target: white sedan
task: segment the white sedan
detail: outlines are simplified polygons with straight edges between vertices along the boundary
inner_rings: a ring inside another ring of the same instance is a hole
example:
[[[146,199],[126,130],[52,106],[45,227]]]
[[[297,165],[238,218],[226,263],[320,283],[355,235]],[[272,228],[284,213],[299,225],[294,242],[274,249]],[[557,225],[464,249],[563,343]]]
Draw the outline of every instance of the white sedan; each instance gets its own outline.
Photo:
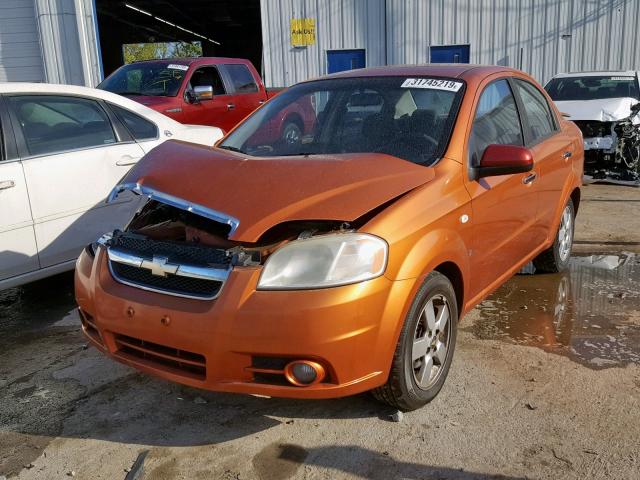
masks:
[[[132,195],[118,197],[118,201],[108,205],[103,201],[112,188],[143,155],[164,141],[174,139],[212,146],[223,134],[217,127],[183,125],[134,101],[106,91],[74,86],[16,83],[2,83],[0,87],[0,290],[72,269],[75,261],[84,246],[94,241],[103,233],[124,226],[141,199]]]

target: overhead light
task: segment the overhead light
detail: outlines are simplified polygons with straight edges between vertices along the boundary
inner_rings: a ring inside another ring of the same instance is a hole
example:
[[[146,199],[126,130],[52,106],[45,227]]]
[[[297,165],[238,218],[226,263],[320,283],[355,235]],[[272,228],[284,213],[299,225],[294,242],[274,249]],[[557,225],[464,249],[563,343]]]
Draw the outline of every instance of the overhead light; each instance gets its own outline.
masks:
[[[156,20],[163,23],[181,30],[187,33],[210,42],[217,45],[221,45],[221,43],[211,39],[205,36],[192,31],[181,26],[177,25],[162,18],[154,15],[146,11],[132,5],[125,3],[125,7],[154,18]]]
[[[129,4],[125,3],[125,7],[129,8],[138,12],[149,16],[153,16],[152,14],[146,11],[136,7]]]

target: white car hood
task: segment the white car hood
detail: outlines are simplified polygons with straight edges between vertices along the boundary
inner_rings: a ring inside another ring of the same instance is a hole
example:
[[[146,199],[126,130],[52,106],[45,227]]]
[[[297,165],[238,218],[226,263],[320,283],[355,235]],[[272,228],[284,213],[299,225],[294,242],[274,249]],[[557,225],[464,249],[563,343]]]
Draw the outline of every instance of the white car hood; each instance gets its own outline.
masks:
[[[560,111],[569,115],[569,120],[590,120],[606,122],[611,121],[618,121],[628,117],[631,114],[630,107],[639,101],[629,97],[624,98],[611,98],[590,100],[572,101],[556,101],[555,104]],[[637,116],[633,120],[634,124],[640,123]]]
[[[173,132],[172,139],[180,140],[192,143],[195,143],[208,146],[213,146],[219,139],[223,137],[223,133],[221,129],[217,127],[198,125],[181,125],[179,130]]]

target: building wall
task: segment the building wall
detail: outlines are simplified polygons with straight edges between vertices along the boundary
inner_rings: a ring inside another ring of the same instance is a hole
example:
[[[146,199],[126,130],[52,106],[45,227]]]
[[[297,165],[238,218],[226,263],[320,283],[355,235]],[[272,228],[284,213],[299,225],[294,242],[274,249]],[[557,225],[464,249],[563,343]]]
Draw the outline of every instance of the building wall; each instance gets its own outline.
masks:
[[[263,76],[267,86],[287,86],[309,78],[325,74],[327,69],[326,51],[341,49],[366,49],[366,66],[385,65],[384,31],[385,27],[385,0],[261,0],[262,33],[263,37]],[[303,48],[292,48],[290,36],[290,22],[291,18],[314,18],[316,23],[316,44]]]
[[[635,69],[640,67],[640,48],[637,44],[637,33],[640,29],[640,1],[634,0],[375,0],[371,1],[347,0],[261,0],[262,12],[265,80],[268,86],[290,85],[298,81],[326,73],[326,50],[341,48],[366,48],[368,65],[429,63],[429,46],[443,45],[470,44],[470,63],[505,65],[523,69],[544,83],[557,73],[582,70]],[[292,49],[290,42],[289,19],[307,17],[316,18],[317,44],[305,49]]]
[[[32,81],[39,82],[44,80],[44,69],[39,40],[37,23],[33,0],[0,0],[0,82],[7,81]]]

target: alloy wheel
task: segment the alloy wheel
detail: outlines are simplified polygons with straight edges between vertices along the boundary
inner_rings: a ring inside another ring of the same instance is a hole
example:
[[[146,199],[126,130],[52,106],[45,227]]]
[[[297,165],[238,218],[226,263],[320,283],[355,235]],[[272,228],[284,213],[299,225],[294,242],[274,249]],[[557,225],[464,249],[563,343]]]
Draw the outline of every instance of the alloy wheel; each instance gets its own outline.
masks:
[[[436,294],[428,299],[421,313],[415,328],[412,350],[412,361],[414,380],[420,389],[427,389],[437,382],[445,364],[449,348],[451,325],[450,319],[451,315],[447,299],[442,294]]]
[[[567,260],[571,250],[573,238],[573,226],[572,224],[573,220],[571,207],[567,205],[564,210],[562,215],[560,227],[558,233],[558,243],[559,247],[558,251],[561,261],[563,262]]]

